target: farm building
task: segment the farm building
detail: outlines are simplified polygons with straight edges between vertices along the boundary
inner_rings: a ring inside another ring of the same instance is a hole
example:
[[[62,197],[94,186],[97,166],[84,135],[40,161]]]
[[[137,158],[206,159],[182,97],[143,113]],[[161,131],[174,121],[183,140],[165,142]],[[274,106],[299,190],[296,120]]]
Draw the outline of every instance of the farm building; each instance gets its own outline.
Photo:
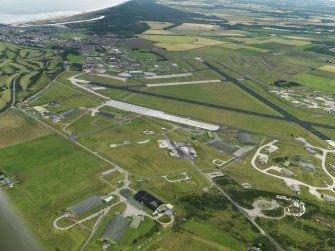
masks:
[[[125,231],[128,224],[128,219],[122,216],[116,215],[112,217],[111,218],[106,227],[100,239],[101,241],[105,241],[112,244],[118,244],[124,234]]]
[[[66,119],[79,113],[79,110],[77,109],[74,109],[70,110],[66,112],[65,112],[61,115],[63,119]]]
[[[254,140],[251,138],[250,134],[246,133],[239,133],[238,135],[238,139],[241,144],[247,145],[251,145],[255,144]]]
[[[64,120],[79,113],[79,110],[77,109],[73,109],[68,111],[60,115],[51,115],[48,117],[56,122],[60,122],[58,121]]]
[[[84,214],[102,205],[103,203],[102,199],[98,196],[96,195],[94,195],[84,200],[69,207],[68,208],[69,211],[75,216],[79,216]]]
[[[155,211],[160,205],[164,204],[163,202],[152,195],[145,191],[140,191],[136,193],[134,197],[137,201],[143,204],[147,207],[153,211]]]
[[[42,116],[45,116],[49,114],[51,112],[42,106],[35,106],[32,108]]]

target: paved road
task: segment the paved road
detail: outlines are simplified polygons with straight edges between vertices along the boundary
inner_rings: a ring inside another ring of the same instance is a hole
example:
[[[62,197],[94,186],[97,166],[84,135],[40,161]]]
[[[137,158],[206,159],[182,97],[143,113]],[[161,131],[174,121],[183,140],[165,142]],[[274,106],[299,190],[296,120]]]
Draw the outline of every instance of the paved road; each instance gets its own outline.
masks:
[[[14,107],[16,102],[16,87],[17,81],[19,77],[16,77],[13,82],[12,89],[12,103],[11,107]]]
[[[321,191],[334,191],[335,185],[335,178],[332,174],[328,172],[326,165],[326,162],[327,154],[331,153],[335,153],[335,150],[330,150],[322,148],[316,147],[306,142],[305,143],[308,147],[322,151],[322,156],[321,154],[320,158],[322,162],[322,168],[332,181],[332,184],[331,184],[324,186],[313,186],[293,178],[287,177],[282,176],[270,173],[269,171],[271,170],[275,170],[279,172],[283,169],[281,168],[276,166],[272,166],[265,169],[262,169],[257,166],[256,162],[260,155],[261,155],[261,151],[266,148],[273,145],[279,141],[275,140],[258,148],[256,152],[251,161],[251,164],[255,169],[264,174],[270,176],[283,180],[287,185],[291,186],[291,185],[308,187],[309,193],[313,195],[319,199],[322,199],[320,190]]]
[[[303,121],[297,118],[278,106],[274,104],[269,100],[260,95],[251,89],[240,82],[236,79],[231,77],[219,69],[207,62],[203,62],[205,65],[237,86],[248,93],[256,98],[273,109],[284,116],[286,119],[299,125],[323,140],[330,140],[330,138],[312,127],[311,123]]]

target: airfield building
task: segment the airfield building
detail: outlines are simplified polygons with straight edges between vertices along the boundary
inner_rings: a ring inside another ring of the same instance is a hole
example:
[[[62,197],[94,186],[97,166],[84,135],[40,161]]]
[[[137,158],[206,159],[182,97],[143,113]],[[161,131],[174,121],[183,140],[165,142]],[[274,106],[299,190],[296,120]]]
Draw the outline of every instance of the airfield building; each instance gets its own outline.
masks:
[[[316,170],[315,166],[311,163],[306,163],[302,162],[301,161],[300,166],[304,171],[308,171],[315,172]]]
[[[238,139],[241,144],[246,145],[254,145],[255,143],[251,136],[249,135],[251,134],[245,133],[239,133],[238,135]]]
[[[98,114],[104,117],[111,119],[115,119],[116,117],[116,115],[112,113],[105,111],[99,111],[99,113]]]
[[[322,197],[325,201],[330,202],[335,202],[335,197],[330,195],[324,194],[322,194]]]
[[[296,176],[295,173],[294,173],[291,171],[285,168],[282,168],[281,171],[284,175],[289,176]]]
[[[96,195],[94,195],[88,198],[69,207],[68,206],[68,211],[75,216],[79,216],[84,214],[102,205],[103,204],[103,200],[98,196]]]
[[[131,221],[130,228],[137,229],[140,225],[143,220],[144,220],[144,216],[133,216],[132,223]]]
[[[306,146],[305,149],[308,153],[313,155],[317,152],[311,148]]]
[[[335,165],[330,163],[329,166],[329,168],[333,171],[335,171]]]
[[[236,150],[236,146],[232,145],[233,144],[228,144],[224,142],[221,140],[216,140],[212,142],[212,146],[219,151],[225,153],[231,153],[235,151]]]
[[[136,193],[134,197],[137,201],[145,205],[145,206],[153,211],[154,211],[160,206],[165,203],[160,200],[149,193],[145,191],[140,191]]]
[[[111,244],[115,244],[115,245],[119,243],[122,237],[123,236],[128,224],[128,219],[122,216],[116,215],[112,217],[108,223],[100,239],[100,241],[104,241],[109,243]]]
[[[50,114],[50,111],[45,108],[42,106],[34,106],[33,109],[34,110],[40,114],[42,116],[48,116],[46,115]]]

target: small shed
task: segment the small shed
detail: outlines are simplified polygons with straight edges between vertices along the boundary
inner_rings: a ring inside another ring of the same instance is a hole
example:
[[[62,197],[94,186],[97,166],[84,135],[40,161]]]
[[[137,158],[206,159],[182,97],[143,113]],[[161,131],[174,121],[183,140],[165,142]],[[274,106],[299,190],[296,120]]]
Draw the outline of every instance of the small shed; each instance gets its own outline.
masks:
[[[137,229],[140,225],[143,220],[144,220],[144,216],[133,216],[132,223],[131,221],[130,228]]]
[[[107,203],[111,202],[114,198],[113,196],[109,196],[105,198],[104,197],[103,202]]]

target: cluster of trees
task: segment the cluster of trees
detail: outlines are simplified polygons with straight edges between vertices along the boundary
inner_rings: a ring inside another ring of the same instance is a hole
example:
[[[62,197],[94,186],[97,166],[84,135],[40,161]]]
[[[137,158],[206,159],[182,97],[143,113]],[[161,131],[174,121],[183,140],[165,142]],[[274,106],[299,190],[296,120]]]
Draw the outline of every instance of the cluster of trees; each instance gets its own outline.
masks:
[[[280,87],[287,88],[301,86],[299,83],[289,81],[283,80],[279,80],[273,83],[273,85],[277,87]]]
[[[72,24],[71,26],[91,29],[93,31],[99,33],[111,32],[120,35],[125,35],[125,36],[142,33],[143,32],[150,28],[144,21],[170,22],[173,23],[196,22],[201,22],[195,18],[207,17],[201,14],[182,11],[159,4],[151,0],[139,0],[137,1],[130,1],[117,7],[97,12],[97,15],[105,16],[105,18],[91,23]]]
[[[196,194],[183,197],[179,199],[179,201],[183,207],[186,217],[189,218],[197,217],[197,218],[206,220],[212,217],[212,214],[214,210],[224,210],[226,209],[229,202],[224,196],[205,193],[201,194]]]

